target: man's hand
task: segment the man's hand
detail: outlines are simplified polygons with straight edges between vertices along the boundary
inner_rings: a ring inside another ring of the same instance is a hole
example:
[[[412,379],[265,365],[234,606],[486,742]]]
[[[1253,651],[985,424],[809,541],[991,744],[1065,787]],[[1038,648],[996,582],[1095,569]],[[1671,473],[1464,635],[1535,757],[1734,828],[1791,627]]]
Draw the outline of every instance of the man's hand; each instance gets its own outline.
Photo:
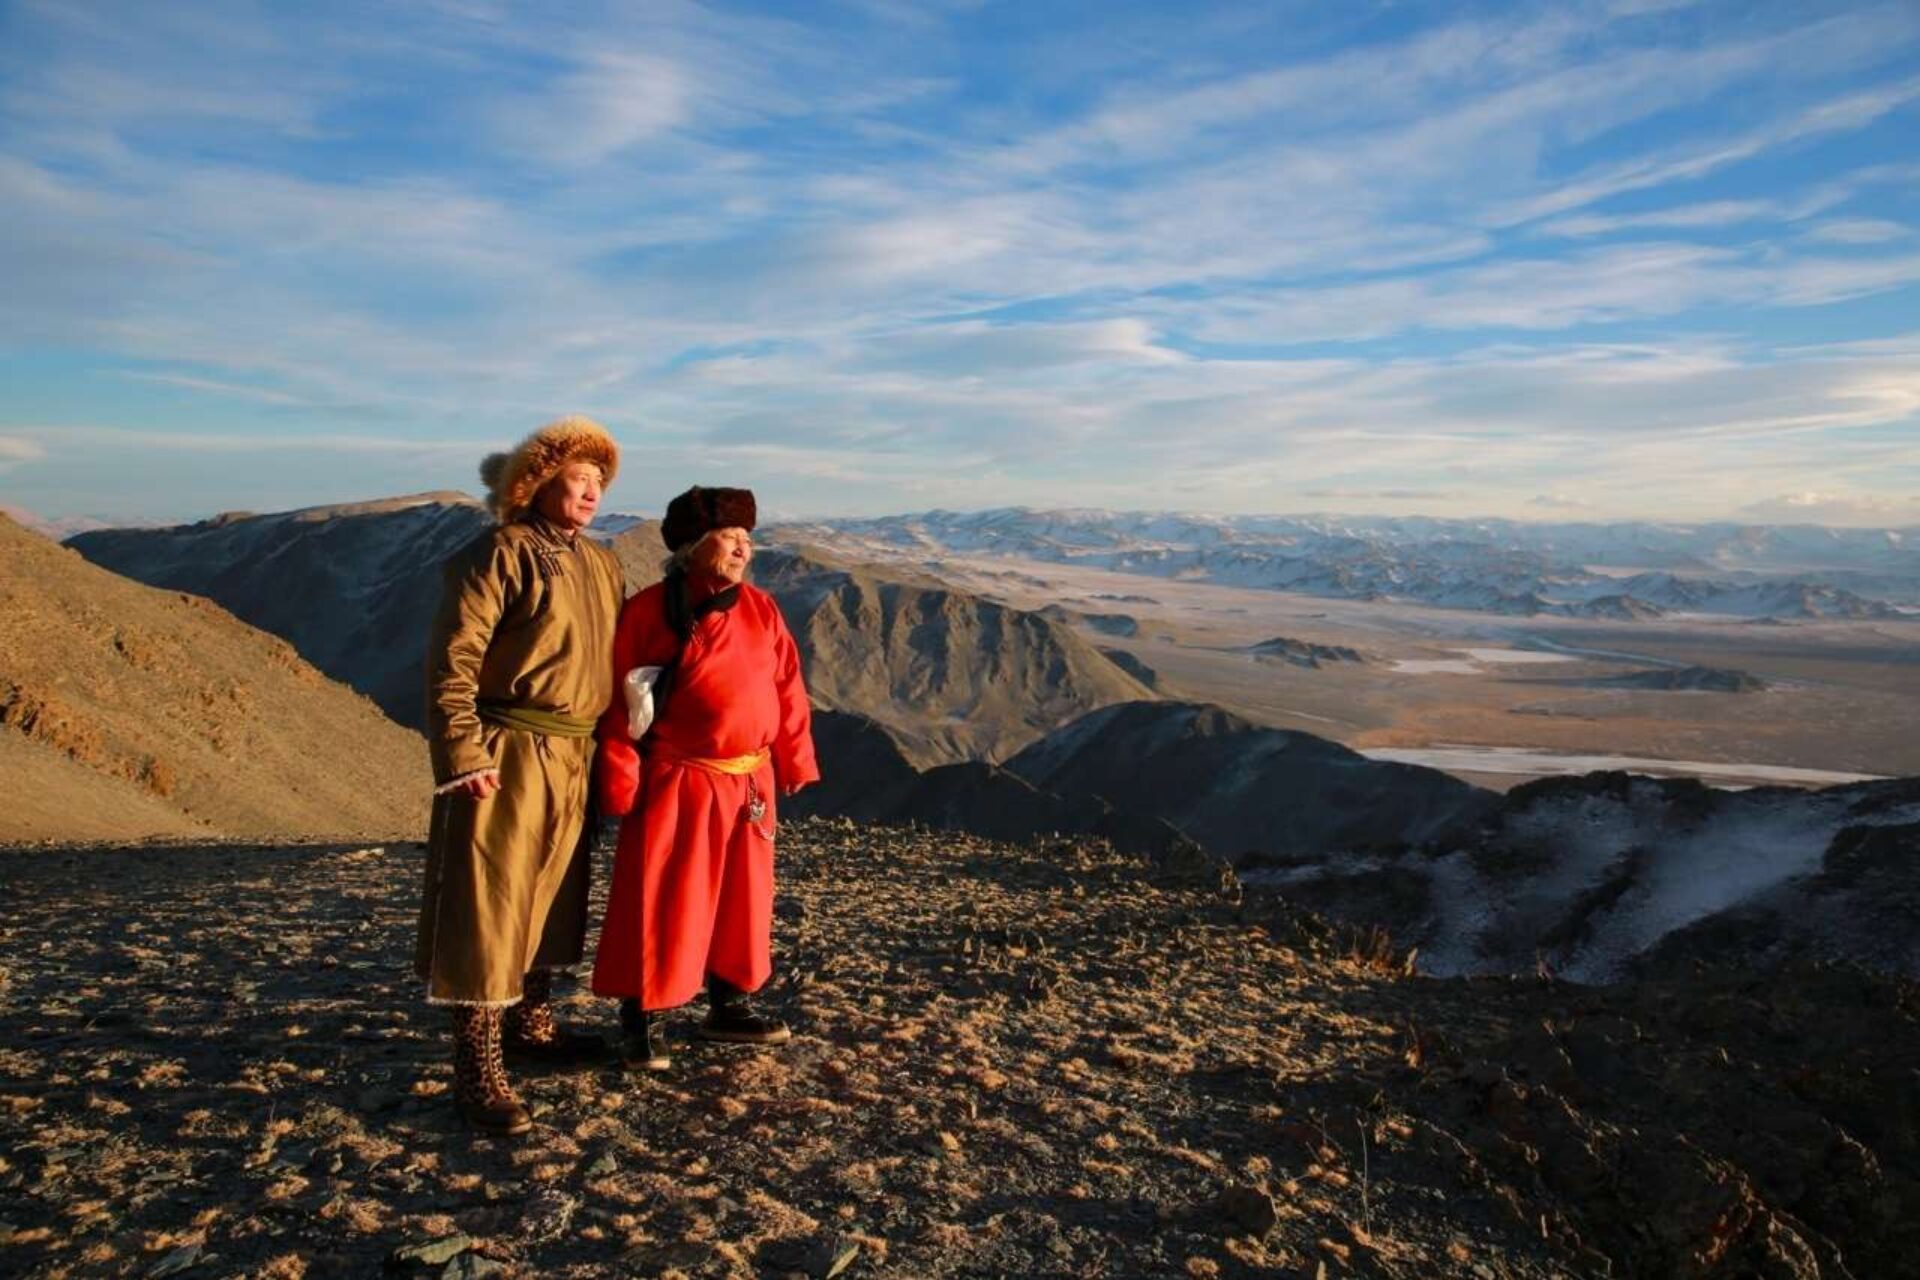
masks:
[[[488,799],[500,790],[501,783],[497,770],[484,770],[461,781],[460,788],[462,793],[476,800]]]
[[[793,785],[786,785],[781,787],[780,794],[783,798],[796,795],[807,786],[812,785],[810,781]]]

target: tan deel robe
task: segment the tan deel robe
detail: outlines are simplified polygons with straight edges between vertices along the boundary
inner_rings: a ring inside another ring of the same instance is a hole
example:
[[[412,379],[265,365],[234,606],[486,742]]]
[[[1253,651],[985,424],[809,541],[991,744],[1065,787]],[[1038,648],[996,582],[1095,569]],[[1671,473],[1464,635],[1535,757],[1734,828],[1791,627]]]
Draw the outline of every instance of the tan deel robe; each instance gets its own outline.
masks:
[[[488,703],[594,719],[613,698],[611,639],[624,594],[622,573],[615,555],[583,535],[571,540],[535,516],[495,528],[449,558],[428,651],[428,731],[436,786],[486,767],[499,769],[500,791],[481,801],[457,791],[435,796],[415,965],[434,1003],[501,1005],[517,1002],[527,970],[578,963],[584,951],[591,833],[586,824],[594,740],[535,733],[485,719],[482,709]]]

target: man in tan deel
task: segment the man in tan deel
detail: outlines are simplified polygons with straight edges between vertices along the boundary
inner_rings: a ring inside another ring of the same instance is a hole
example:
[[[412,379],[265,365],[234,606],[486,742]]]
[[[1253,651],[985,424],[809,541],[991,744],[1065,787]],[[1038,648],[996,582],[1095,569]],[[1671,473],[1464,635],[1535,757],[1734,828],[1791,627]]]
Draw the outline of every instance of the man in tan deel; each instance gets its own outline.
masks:
[[[611,639],[624,594],[622,570],[613,553],[582,535],[618,465],[618,447],[601,425],[570,416],[544,426],[509,453],[488,456],[480,470],[497,524],[449,559],[427,656],[429,740],[436,782],[416,964],[431,1003],[452,1008],[456,1104],[468,1123],[487,1134],[524,1134],[533,1122],[506,1075],[503,1052],[553,1060],[577,1059],[604,1046],[558,1026],[551,1008],[553,971],[582,960],[589,884],[589,790],[596,718],[613,697]]]

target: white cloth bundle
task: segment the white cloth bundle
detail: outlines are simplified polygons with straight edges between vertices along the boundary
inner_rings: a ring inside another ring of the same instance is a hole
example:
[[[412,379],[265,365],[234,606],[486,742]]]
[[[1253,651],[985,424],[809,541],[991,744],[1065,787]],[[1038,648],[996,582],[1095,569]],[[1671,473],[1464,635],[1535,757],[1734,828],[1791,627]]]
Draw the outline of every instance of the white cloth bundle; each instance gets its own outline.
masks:
[[[637,742],[647,732],[655,717],[654,688],[665,667],[657,666],[644,666],[629,670],[623,681],[623,692],[629,715],[629,734]]]

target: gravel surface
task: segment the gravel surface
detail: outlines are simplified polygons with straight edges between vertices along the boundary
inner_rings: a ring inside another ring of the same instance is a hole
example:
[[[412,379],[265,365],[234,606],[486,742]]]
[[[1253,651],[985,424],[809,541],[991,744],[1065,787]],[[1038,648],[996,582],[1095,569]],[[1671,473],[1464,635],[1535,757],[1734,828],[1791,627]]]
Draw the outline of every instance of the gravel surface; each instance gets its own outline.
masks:
[[[1530,979],[1410,978],[1388,939],[1356,936],[1249,891],[1204,858],[1160,869],[1086,841],[1007,847],[963,836],[807,819],[784,828],[775,979],[762,998],[795,1026],[791,1044],[766,1050],[697,1045],[680,1032],[670,1073],[622,1073],[612,1060],[574,1073],[516,1073],[537,1123],[525,1140],[476,1139],[454,1117],[444,1025],[408,972],[420,846],[176,846],[0,852],[0,1274],[36,1276],[905,1276],[1859,1276],[1896,1274],[1916,1250],[1920,1043],[1910,985],[1849,970],[1701,976],[1657,986],[1588,989]],[[574,1021],[613,1031],[613,1006],[568,988]]]

